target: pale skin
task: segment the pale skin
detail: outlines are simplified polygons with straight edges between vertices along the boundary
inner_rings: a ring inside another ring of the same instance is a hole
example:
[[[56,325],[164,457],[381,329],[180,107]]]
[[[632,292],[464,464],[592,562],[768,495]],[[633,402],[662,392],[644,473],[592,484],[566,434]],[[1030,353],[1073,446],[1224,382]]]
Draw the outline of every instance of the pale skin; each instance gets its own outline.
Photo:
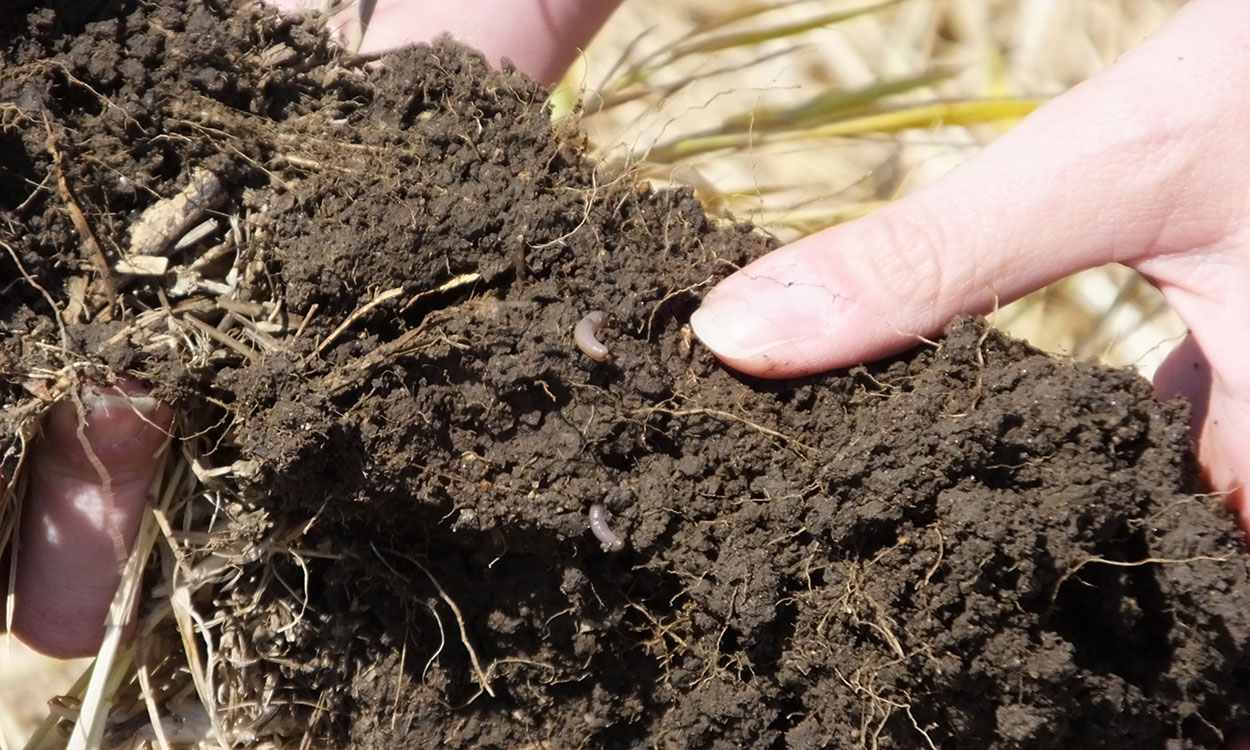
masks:
[[[761,376],[788,377],[847,365],[893,353],[936,333],[957,313],[982,313],[1074,272],[1115,261],[1133,267],[1155,283],[1188,326],[1191,334],[1159,370],[1155,384],[1161,396],[1184,394],[1193,401],[1200,459],[1212,486],[1240,510],[1250,472],[1250,349],[1243,344],[1250,321],[1250,138],[1250,5],[1239,0],[1194,0],[1146,42],[1095,77],[1048,103],[972,159],[938,182],[866,218],[829,229],[781,249],[739,271],[710,292],[691,322],[696,334],[731,367]]]
[[[729,277],[710,293],[691,323],[698,338],[730,366],[757,375],[788,378],[896,353],[937,332],[957,313],[984,312],[1076,271],[1114,261],[1136,268],[1160,288],[1192,332],[1155,377],[1160,396],[1186,395],[1194,402],[1194,432],[1208,480],[1240,511],[1250,473],[1250,348],[1243,343],[1250,326],[1250,93],[1250,4],[1240,0],[1193,0],[1156,34],[1100,74],[1050,102],[947,177],[867,217],[824,231],[776,251]],[[134,538],[146,490],[141,480],[155,473],[157,426],[172,416],[155,405],[155,419],[138,424],[121,409],[92,412],[93,439],[116,448],[106,457],[115,481],[105,493],[96,472],[64,464],[71,436],[51,423],[32,458],[32,479],[17,584],[15,632],[41,650],[60,657],[91,653],[98,644],[102,617],[116,585],[115,538]],[[552,83],[616,5],[612,0],[540,0],[439,2],[379,0],[360,51],[369,53],[450,31],[485,49],[493,63],[506,56],[543,82]],[[44,520],[95,497],[107,513],[80,513],[73,544],[37,544],[55,531]]]

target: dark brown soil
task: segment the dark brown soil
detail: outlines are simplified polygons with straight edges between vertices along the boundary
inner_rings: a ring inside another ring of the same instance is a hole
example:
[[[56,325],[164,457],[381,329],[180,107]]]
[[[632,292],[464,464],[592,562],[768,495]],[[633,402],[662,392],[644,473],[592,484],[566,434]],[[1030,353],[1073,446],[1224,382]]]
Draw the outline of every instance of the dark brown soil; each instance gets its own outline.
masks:
[[[540,88],[516,73],[491,74],[479,59],[447,43],[403,52],[372,73],[337,58],[307,26],[205,1],[19,4],[0,16],[0,342],[7,468],[15,467],[20,408],[48,371],[99,377],[97,363],[139,374],[182,409],[186,452],[229,473],[211,476],[191,515],[219,549],[250,544],[254,554],[196,600],[211,615],[233,696],[225,724],[257,735],[312,733],[328,746],[375,748],[916,748],[1219,747],[1222,732],[1247,722],[1250,561],[1230,519],[1197,487],[1181,405],[1160,405],[1134,373],[1057,360],[961,319],[940,343],[883,363],[793,382],[752,381],[725,369],[689,336],[688,317],[713,281],[773,245],[752,229],[709,220],[688,193],[649,191],[619,168],[586,161],[573,127],[551,129]],[[198,168],[213,172],[229,193],[210,213],[219,221],[205,241],[173,252],[165,276],[116,273],[143,209],[182,191]],[[594,309],[609,311],[610,360],[595,363],[572,344],[574,324]],[[586,527],[589,506],[605,503],[627,548],[605,553]],[[253,722],[270,705],[304,723]]]

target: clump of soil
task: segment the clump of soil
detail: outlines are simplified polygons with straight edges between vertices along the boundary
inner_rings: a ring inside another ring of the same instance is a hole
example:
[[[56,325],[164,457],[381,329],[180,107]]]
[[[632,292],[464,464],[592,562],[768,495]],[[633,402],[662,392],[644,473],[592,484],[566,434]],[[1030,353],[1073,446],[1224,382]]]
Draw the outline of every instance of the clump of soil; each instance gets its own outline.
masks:
[[[339,58],[307,23],[277,19],[250,5],[117,0],[21,7],[0,18],[0,369],[4,374],[6,468],[12,476],[31,393],[56,391],[50,373],[100,378],[102,369],[137,373],[183,412],[179,433],[203,483],[178,512],[201,541],[179,549],[186,560],[230,565],[193,595],[220,657],[213,667],[223,727],[240,744],[310,735],[333,747],[907,748],[1210,747],[1246,720],[1250,566],[1233,523],[1196,485],[1182,406],[1158,403],[1134,373],[1054,360],[967,319],[955,322],[943,340],[891,361],[787,383],[751,380],[726,369],[690,338],[687,321],[703,290],[774,243],[753,229],[708,219],[691,195],[637,186],[626,169],[587,161],[573,126],[551,127],[540,88],[515,72],[492,73],[476,55],[445,42],[390,55],[379,71]],[[165,638],[168,658],[149,658],[169,715],[195,714],[172,622],[152,638]],[[610,312],[607,362],[590,360],[572,344],[573,326],[592,309]],[[586,528],[589,506],[604,503],[627,548],[606,553]],[[142,730],[146,708],[119,700],[113,737]],[[202,219],[210,221],[201,239],[166,248]],[[165,589],[154,587],[144,610],[156,613]]]

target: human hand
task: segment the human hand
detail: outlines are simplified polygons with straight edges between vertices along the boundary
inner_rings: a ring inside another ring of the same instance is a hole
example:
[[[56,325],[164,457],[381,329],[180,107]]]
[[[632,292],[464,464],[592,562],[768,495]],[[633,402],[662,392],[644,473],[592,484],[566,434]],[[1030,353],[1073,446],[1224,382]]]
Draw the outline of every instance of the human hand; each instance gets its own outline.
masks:
[[[62,658],[88,655],[96,650],[104,634],[106,616],[139,527],[150,487],[156,476],[173,418],[173,410],[148,396],[134,381],[123,380],[113,387],[85,386],[77,396],[60,399],[43,418],[41,435],[32,447],[28,459],[26,501],[22,507],[17,549],[9,562],[15,566],[13,633],[36,650]]]
[[[482,52],[490,63],[498,65],[502,58],[510,59],[516,67],[544,84],[554,84],[565,72],[575,57],[622,0],[522,0],[501,4],[494,0],[460,0],[451,4],[440,0],[377,0],[364,18],[366,2],[353,2],[333,17],[329,25],[353,51],[366,55],[377,54],[416,42],[427,41],[445,32]],[[292,11],[314,8],[322,4],[320,0],[270,0],[279,10]]]
[[[1211,484],[1241,511],[1250,474],[1250,349],[1244,342],[1250,323],[1250,49],[1250,5],[1240,0],[1194,0],[1149,40],[1091,80],[1054,99],[944,179],[865,218],[837,226],[784,247],[738,271],[710,292],[691,321],[695,334],[729,366],[764,377],[791,377],[877,358],[902,350],[937,332],[958,313],[982,313],[1080,270],[1116,261],[1137,269],[1156,285],[1190,328],[1190,335],[1160,369],[1154,382],[1161,397],[1183,394],[1192,401],[1199,457]]]

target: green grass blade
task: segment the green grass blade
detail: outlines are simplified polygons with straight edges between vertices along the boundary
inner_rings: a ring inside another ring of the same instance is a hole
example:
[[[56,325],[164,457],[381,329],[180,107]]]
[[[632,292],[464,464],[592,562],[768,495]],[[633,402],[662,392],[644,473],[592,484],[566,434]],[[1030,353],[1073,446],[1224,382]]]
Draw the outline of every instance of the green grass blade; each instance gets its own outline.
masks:
[[[671,44],[650,54],[624,71],[618,80],[604,87],[605,99],[613,98],[611,93],[644,83],[657,73],[669,67],[684,58],[732,48],[753,46],[772,40],[786,38],[855,18],[901,2],[901,0],[887,0],[855,9],[824,14],[802,21],[768,27],[716,34],[711,32],[745,19],[749,19],[786,6],[782,5],[757,5],[713,19],[698,29],[680,38]]]
[[[826,91],[794,106],[782,109],[759,108],[751,112],[733,116],[725,120],[723,127],[724,131],[767,128],[789,128],[810,127],[830,120],[843,118],[855,114],[866,114],[865,110],[890,97],[916,89],[933,85],[955,74],[954,70],[940,70],[903,78],[879,82],[858,89]]]
[[[944,126],[958,126],[1017,119],[1030,113],[1045,101],[1040,99],[1002,98],[988,98],[939,102],[888,112],[876,113],[818,126],[802,131],[803,137],[835,137],[858,136],[874,133],[892,133],[908,129]]]
[[[822,14],[806,20],[773,26],[692,39],[675,47],[672,54],[674,59],[693,54],[703,54],[732,48],[757,45],[769,41],[791,37],[803,33],[839,23],[895,4],[900,0],[887,0],[887,1],[851,10]]]
[[[827,138],[858,137],[898,132],[909,129],[972,124],[1015,119],[1028,114],[1043,102],[1038,99],[975,99],[924,104],[887,112],[873,113],[806,128],[785,130],[740,132],[717,132],[699,136],[687,136],[656,147],[636,158],[658,163],[668,163],[717,150],[750,148],[768,144]]]
[[[596,111],[602,111],[638,99],[651,97],[661,99],[673,95],[694,83],[730,73],[737,73],[763,63],[796,52],[798,47],[779,50],[758,57],[744,64],[739,63],[699,72],[693,75],[684,76],[673,82],[657,87],[636,86],[626,89],[616,89],[613,93],[603,95],[602,106]]]

